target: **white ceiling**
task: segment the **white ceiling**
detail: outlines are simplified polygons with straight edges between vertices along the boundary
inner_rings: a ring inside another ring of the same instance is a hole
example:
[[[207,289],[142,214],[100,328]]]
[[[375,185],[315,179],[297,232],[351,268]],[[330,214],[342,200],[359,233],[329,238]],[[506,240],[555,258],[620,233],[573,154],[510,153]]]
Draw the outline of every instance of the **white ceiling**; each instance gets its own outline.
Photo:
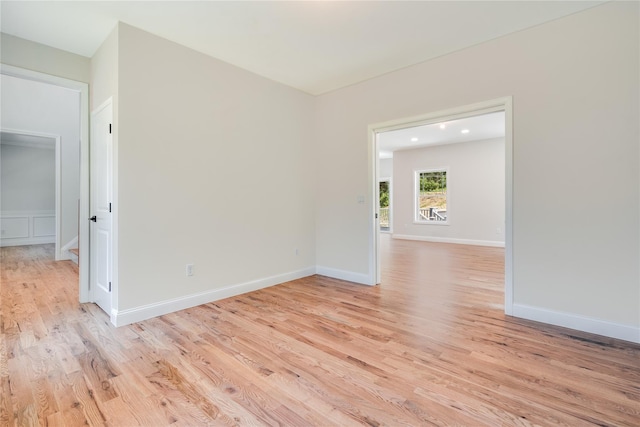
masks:
[[[89,57],[93,55],[119,20],[258,74],[315,95],[327,92],[533,26],[595,6],[604,1],[343,1],[117,1],[15,1],[1,0],[0,4],[2,32]]]
[[[505,113],[502,111],[455,120],[439,122],[431,124],[384,132],[378,135],[379,158],[393,158],[393,151],[418,148],[430,146],[499,138],[505,136]]]

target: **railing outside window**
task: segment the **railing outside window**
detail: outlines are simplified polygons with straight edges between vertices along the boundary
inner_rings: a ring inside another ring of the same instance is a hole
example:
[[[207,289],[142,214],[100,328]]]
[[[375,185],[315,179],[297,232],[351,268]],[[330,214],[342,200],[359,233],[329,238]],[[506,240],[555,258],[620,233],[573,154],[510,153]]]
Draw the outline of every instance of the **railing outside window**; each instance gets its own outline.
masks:
[[[446,210],[440,210],[436,208],[431,207],[429,208],[419,209],[421,219],[429,221],[447,221]]]
[[[383,228],[388,228],[389,226],[389,209],[388,207],[386,208],[380,208],[379,213],[379,219],[380,227]]]

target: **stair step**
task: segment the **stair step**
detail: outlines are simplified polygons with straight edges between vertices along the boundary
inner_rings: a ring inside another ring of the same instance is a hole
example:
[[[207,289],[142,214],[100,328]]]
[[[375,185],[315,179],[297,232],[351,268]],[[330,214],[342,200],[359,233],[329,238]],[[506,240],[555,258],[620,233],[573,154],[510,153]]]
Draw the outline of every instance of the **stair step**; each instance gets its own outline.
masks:
[[[68,250],[68,251],[71,255],[70,257],[71,261],[78,265],[79,265],[79,249],[77,248],[73,248]]]

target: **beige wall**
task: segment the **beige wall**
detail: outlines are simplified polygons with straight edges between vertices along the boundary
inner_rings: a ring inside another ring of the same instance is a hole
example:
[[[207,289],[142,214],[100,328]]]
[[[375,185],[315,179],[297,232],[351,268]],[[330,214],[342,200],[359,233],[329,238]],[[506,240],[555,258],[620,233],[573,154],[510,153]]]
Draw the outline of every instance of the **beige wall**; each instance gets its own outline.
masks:
[[[369,125],[513,95],[514,135],[513,253],[514,257],[514,306],[520,313],[558,323],[557,318],[579,320],[587,317],[606,329],[609,324],[628,333],[627,338],[640,340],[639,213],[639,134],[638,117],[639,71],[638,3],[618,2],[604,5],[318,97],[317,103],[315,156],[318,176],[316,228],[317,265],[362,275],[369,273],[369,204],[357,204],[357,195],[372,195],[368,184],[370,155],[367,130]],[[601,216],[596,213],[601,206],[611,207],[612,216]],[[551,207],[557,215],[539,215],[542,207]]]
[[[0,62],[9,65],[68,79],[88,83],[90,80],[90,59],[85,57],[51,47],[6,34],[0,32]]]
[[[311,135],[314,100],[311,96],[263,78],[122,23],[119,27],[119,54],[118,201],[119,231],[118,256],[119,310],[129,310],[149,304],[173,300],[270,277],[278,277],[313,267],[315,259],[314,230],[314,195],[312,181]],[[195,276],[185,277],[185,267],[189,262],[195,265]]]
[[[91,78],[90,93],[90,109],[93,111],[110,98],[117,106],[118,84],[118,45],[119,41],[118,32],[119,27],[116,27],[102,44],[91,60],[90,67]]]

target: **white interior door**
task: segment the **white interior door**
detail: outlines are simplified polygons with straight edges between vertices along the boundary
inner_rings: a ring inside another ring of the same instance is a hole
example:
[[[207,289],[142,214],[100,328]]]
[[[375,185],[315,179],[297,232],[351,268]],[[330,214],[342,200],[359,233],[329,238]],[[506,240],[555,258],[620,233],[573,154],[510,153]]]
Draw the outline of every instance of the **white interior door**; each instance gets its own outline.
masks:
[[[111,208],[112,186],[112,136],[111,132],[112,114],[112,108],[111,99],[92,113],[90,152],[90,213],[91,217],[90,248],[90,285],[91,299],[104,310],[107,314],[111,315],[111,288],[112,266],[112,219]]]

